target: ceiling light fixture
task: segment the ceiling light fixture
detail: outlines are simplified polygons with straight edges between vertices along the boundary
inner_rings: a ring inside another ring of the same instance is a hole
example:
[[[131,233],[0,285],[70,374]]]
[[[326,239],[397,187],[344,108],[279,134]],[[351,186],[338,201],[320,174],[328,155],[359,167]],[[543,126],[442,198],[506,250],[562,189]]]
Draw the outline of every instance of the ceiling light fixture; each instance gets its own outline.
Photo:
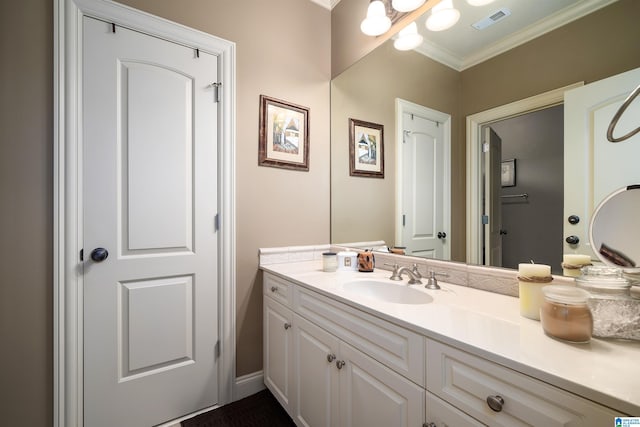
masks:
[[[409,12],[414,10],[418,8],[424,4],[426,0],[392,0],[392,8],[400,12]]]
[[[382,34],[391,28],[391,20],[386,15],[386,9],[384,3],[379,0],[375,0],[369,4],[366,17],[361,24],[361,31],[365,34],[371,36],[377,36]]]
[[[496,0],[466,0],[469,5],[474,6],[483,6],[491,3]]]
[[[432,31],[443,31],[453,26],[460,18],[460,12],[453,7],[453,0],[443,0],[431,9],[431,14],[426,21],[426,28]]]
[[[418,33],[416,24],[417,23],[413,22],[399,32],[398,37],[394,42],[394,47],[398,50],[404,51],[413,49],[417,47],[422,44],[423,40],[423,36]]]

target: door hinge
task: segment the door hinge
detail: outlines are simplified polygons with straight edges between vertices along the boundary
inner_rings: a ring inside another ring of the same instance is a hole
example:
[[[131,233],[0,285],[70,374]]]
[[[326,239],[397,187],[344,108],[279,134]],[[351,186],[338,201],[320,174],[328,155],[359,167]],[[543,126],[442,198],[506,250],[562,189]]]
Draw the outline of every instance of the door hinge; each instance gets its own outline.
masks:
[[[220,340],[218,340],[215,345],[214,350],[215,358],[219,358],[221,353],[221,349]]]
[[[80,251],[80,261],[84,261],[84,251],[82,248]]]
[[[215,231],[219,231],[220,227],[219,214],[216,214],[214,217],[214,227]]]
[[[210,86],[214,88],[214,102],[218,103],[220,102],[221,92],[222,83],[220,82],[215,82],[210,84]]]
[[[487,153],[485,152],[489,152],[490,148],[490,144],[487,142],[483,142],[482,147],[482,152]]]
[[[485,225],[489,224],[489,216],[487,215],[482,215],[482,224]]]

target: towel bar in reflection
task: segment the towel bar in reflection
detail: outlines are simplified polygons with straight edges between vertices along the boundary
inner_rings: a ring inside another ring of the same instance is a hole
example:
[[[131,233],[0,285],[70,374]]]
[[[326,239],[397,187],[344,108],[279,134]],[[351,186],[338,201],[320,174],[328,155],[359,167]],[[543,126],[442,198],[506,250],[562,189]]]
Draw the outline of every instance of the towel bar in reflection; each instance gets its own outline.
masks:
[[[528,199],[528,193],[521,193],[523,194],[507,195],[502,195],[499,197],[504,198],[519,198]]]

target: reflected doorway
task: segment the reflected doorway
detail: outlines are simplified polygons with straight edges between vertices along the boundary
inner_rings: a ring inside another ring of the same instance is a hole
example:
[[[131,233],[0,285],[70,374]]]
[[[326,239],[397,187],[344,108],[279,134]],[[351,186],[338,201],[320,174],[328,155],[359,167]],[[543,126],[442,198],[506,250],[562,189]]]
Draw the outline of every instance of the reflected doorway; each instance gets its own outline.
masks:
[[[485,193],[483,218],[485,238],[483,238],[483,264],[517,269],[519,263],[531,261],[551,265],[553,274],[561,274],[563,223],[563,201],[564,197],[563,150],[564,108],[561,104],[483,125],[481,135],[489,135],[495,133],[501,142],[498,147],[493,149],[488,137],[484,138],[483,153],[493,153],[493,166],[489,167],[484,155],[482,163]],[[487,230],[492,230],[488,239]],[[498,180],[493,186],[489,183]],[[501,259],[495,258],[498,252]],[[499,157],[499,163],[494,157]]]

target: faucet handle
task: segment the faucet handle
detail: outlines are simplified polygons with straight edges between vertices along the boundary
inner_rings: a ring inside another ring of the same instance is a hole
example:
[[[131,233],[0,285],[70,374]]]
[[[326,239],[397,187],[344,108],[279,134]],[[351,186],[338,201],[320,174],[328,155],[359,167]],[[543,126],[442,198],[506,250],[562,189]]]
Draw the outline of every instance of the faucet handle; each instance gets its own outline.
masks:
[[[393,271],[391,276],[389,280],[400,281],[403,279],[399,273],[399,266],[397,263],[391,264],[385,263],[384,265],[393,267]]]
[[[419,279],[423,277],[419,271],[417,263],[414,263],[412,267],[412,273],[417,277],[415,278]]]
[[[449,276],[448,273],[444,272],[435,272],[434,270],[430,270],[429,272],[429,276],[426,283],[425,288],[434,290],[441,289],[437,281],[436,275],[447,277]]]

